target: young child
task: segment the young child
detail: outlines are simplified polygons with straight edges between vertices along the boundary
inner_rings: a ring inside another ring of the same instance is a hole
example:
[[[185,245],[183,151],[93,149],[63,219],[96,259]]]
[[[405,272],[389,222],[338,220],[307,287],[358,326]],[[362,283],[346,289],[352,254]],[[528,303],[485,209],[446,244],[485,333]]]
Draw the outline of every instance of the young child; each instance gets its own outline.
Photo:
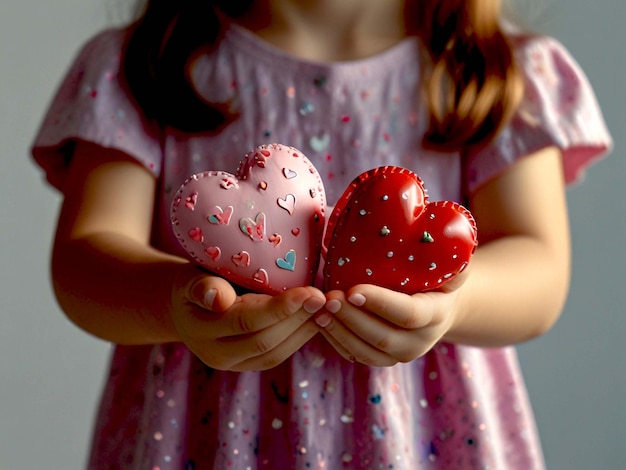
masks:
[[[34,143],[33,154],[52,184],[65,194],[52,257],[53,282],[58,301],[71,320],[90,333],[116,344],[95,430],[89,468],[194,469],[290,469],[543,468],[542,452],[512,344],[546,333],[559,316],[567,294],[570,263],[568,224],[564,185],[579,178],[586,167],[610,148],[611,142],[591,88],[580,69],[560,44],[547,37],[502,32],[499,2],[483,0],[262,1],[150,0],[141,19],[126,28],[105,30],[90,41],[76,59],[51,106]],[[431,200],[447,199],[466,203],[476,217],[480,244],[468,270],[438,291],[408,295],[370,285],[357,285],[345,292],[299,287],[274,296],[245,293],[188,262],[170,229],[169,210],[174,192],[187,177],[203,170],[235,171],[239,160],[257,145],[275,141],[302,150],[321,173],[330,206],[358,173],[384,164],[410,168],[424,180]]]

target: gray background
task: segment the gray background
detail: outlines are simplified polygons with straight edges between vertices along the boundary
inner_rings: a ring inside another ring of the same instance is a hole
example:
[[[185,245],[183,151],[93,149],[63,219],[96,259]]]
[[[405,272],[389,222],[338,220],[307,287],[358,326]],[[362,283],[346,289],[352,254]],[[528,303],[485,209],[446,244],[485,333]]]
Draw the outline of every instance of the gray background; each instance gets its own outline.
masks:
[[[0,465],[0,470],[77,469],[83,466],[96,400],[100,390],[109,346],[85,334],[69,323],[56,307],[48,282],[48,256],[59,197],[41,182],[40,175],[29,160],[28,148],[46,105],[80,44],[98,29],[124,17],[124,1],[70,0],[2,0],[0,7]],[[615,469],[626,467],[623,449],[626,436],[626,367],[623,346],[626,329],[624,310],[626,296],[624,181],[626,175],[623,151],[625,145],[626,83],[626,3],[622,0],[545,0],[537,15],[541,20],[540,29],[562,40],[586,71],[596,91],[617,145],[612,156],[589,170],[585,184],[569,190],[575,256],[572,291],[565,311],[557,327],[545,336],[520,347],[520,356],[544,445],[549,469],[564,470]]]

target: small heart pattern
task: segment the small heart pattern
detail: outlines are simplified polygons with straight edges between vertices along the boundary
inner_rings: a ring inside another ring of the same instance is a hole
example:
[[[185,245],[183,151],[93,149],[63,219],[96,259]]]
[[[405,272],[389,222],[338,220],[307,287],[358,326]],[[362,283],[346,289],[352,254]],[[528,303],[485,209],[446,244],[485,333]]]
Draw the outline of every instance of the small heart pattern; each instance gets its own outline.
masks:
[[[244,156],[235,175],[222,171],[208,171],[194,175],[186,180],[178,190],[173,200],[170,213],[172,226],[177,239],[191,258],[204,267],[236,284],[257,292],[275,294],[292,287],[312,285],[318,269],[325,221],[326,200],[322,181],[317,171],[307,158],[295,148],[278,144],[260,146]]]
[[[326,291],[334,289],[345,290],[356,284],[364,283],[373,284],[410,294],[439,288],[465,269],[477,247],[477,229],[474,219],[469,211],[457,203],[449,201],[429,202],[422,181],[415,173],[403,168],[387,166],[374,169],[359,175],[344,192],[329,218],[324,244],[326,251],[324,270],[324,287]]]

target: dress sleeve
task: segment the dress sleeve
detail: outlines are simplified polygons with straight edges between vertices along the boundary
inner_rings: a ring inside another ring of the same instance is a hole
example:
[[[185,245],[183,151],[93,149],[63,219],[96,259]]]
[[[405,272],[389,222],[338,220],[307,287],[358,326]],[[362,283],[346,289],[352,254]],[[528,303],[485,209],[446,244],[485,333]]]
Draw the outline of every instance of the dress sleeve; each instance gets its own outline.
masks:
[[[72,157],[74,145],[77,141],[85,141],[124,152],[157,176],[160,171],[162,154],[158,127],[147,121],[132,99],[120,73],[121,55],[125,32],[121,29],[112,29],[103,32],[91,39],[81,50],[61,84],[45,116],[33,143],[32,154],[36,163],[42,167],[50,184],[63,192],[64,177]]]
[[[570,184],[581,180],[587,167],[610,151],[613,145],[595,95],[587,78],[579,66],[561,44],[552,38],[541,36],[516,41],[516,55],[525,78],[525,94],[521,105],[511,121],[501,132],[491,145],[468,157],[467,176],[467,188],[471,194],[482,184],[504,171],[519,159],[550,146],[555,146],[561,150],[563,158],[563,166],[566,183]]]

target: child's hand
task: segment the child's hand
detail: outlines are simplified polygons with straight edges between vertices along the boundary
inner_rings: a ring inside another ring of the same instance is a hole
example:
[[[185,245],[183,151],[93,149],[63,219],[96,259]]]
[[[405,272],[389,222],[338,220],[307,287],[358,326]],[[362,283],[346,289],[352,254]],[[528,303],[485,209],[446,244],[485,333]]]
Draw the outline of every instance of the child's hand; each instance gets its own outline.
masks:
[[[276,366],[300,348],[319,331],[314,322],[308,321],[312,315],[324,306],[326,299],[322,292],[312,287],[293,288],[275,296],[250,293],[238,296],[232,286],[224,279],[209,275],[195,267],[185,267],[180,275],[173,290],[172,301],[172,318],[181,339],[205,364],[216,369],[237,371],[269,369]]]
[[[425,354],[447,333],[454,321],[458,307],[460,286],[464,283],[465,273],[446,286],[445,290],[408,295],[377,286],[367,284],[355,286],[346,292],[332,291],[327,293],[326,312],[319,312],[315,319],[327,339],[340,354],[347,360],[374,366],[391,366],[399,362],[409,362]]]

